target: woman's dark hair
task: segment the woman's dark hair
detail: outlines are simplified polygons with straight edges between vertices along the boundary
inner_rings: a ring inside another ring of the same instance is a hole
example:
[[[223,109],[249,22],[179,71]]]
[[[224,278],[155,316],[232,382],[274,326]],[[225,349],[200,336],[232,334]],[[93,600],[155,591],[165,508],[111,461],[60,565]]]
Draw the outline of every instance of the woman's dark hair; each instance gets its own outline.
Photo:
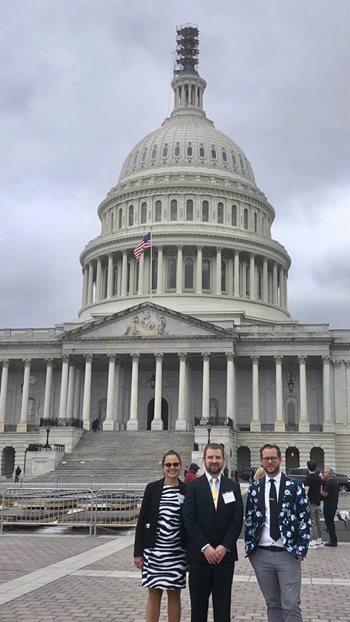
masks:
[[[169,451],[165,453],[162,459],[162,466],[163,466],[167,457],[167,456],[171,455],[175,455],[178,459],[181,465],[182,463],[181,458],[179,454],[174,450],[169,450]]]

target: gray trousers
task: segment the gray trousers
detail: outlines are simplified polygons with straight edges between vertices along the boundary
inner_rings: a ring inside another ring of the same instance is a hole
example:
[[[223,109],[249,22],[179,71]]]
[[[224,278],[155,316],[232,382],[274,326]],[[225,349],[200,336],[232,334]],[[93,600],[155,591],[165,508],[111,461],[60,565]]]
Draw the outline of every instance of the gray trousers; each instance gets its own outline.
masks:
[[[320,515],[321,511],[320,506],[314,505],[315,504],[310,504],[311,524],[311,539],[314,540],[321,539],[322,537],[322,533],[320,519]]]
[[[301,575],[301,563],[292,555],[286,551],[280,552],[272,552],[257,548],[249,555],[249,559],[253,567],[261,590],[266,602],[268,622],[302,622],[300,603]]]

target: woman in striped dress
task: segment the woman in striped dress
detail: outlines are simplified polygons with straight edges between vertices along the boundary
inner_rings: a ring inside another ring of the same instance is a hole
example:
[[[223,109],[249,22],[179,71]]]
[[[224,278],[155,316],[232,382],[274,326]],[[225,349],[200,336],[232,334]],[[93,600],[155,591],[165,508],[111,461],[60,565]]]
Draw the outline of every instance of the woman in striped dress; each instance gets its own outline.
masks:
[[[136,529],[134,552],[134,562],[137,568],[142,570],[141,586],[148,588],[148,598],[146,612],[146,622],[158,622],[160,614],[160,608],[163,591],[167,590],[168,602],[168,622],[180,622],[181,614],[180,589],[185,588],[186,582],[185,576],[186,568],[185,541],[185,532],[181,521],[182,505],[184,500],[185,484],[178,479],[181,468],[181,459],[178,453],[172,450],[164,455],[162,462],[164,477],[160,480],[149,483],[146,487]]]

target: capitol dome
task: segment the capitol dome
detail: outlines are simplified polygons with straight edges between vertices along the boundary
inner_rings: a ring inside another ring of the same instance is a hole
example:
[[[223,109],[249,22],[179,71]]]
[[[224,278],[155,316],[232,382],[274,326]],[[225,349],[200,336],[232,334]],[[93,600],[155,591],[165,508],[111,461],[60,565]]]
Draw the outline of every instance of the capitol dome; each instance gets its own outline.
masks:
[[[198,56],[198,30],[190,25],[178,29],[177,60],[171,85],[174,93],[174,109],[160,128],[148,134],[136,144],[124,162],[117,185],[110,190],[98,209],[101,226],[101,234],[88,244],[81,255],[83,270],[83,295],[79,317],[83,320],[104,316],[126,309],[151,299],[158,304],[222,326],[262,322],[273,323],[290,321],[287,305],[287,281],[290,259],[285,249],[270,236],[275,213],[263,192],[257,187],[251,165],[240,147],[230,138],[215,128],[213,122],[207,119],[203,105],[206,82],[197,72]],[[145,234],[150,234],[152,245],[139,258],[135,258],[133,251]]]

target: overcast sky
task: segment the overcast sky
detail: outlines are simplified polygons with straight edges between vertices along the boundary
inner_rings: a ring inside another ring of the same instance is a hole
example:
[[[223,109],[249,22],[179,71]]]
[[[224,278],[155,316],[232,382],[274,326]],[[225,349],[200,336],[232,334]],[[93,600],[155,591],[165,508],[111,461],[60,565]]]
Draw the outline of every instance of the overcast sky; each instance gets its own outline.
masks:
[[[304,323],[330,323],[333,328],[350,328],[350,98],[349,81],[350,51],[349,40],[350,2],[346,0],[222,0],[217,3],[189,0],[0,0],[0,216],[0,327],[45,327],[76,318],[80,304],[82,283],[79,255],[86,243],[100,233],[97,206],[118,178],[123,161],[138,140],[158,127],[171,110],[172,100],[170,85],[176,25],[190,22],[200,26],[200,74],[208,82],[204,103],[205,111],[216,127],[237,141],[252,164],[257,183],[277,211],[272,236],[285,246],[293,261],[289,276],[289,309],[293,317]]]

